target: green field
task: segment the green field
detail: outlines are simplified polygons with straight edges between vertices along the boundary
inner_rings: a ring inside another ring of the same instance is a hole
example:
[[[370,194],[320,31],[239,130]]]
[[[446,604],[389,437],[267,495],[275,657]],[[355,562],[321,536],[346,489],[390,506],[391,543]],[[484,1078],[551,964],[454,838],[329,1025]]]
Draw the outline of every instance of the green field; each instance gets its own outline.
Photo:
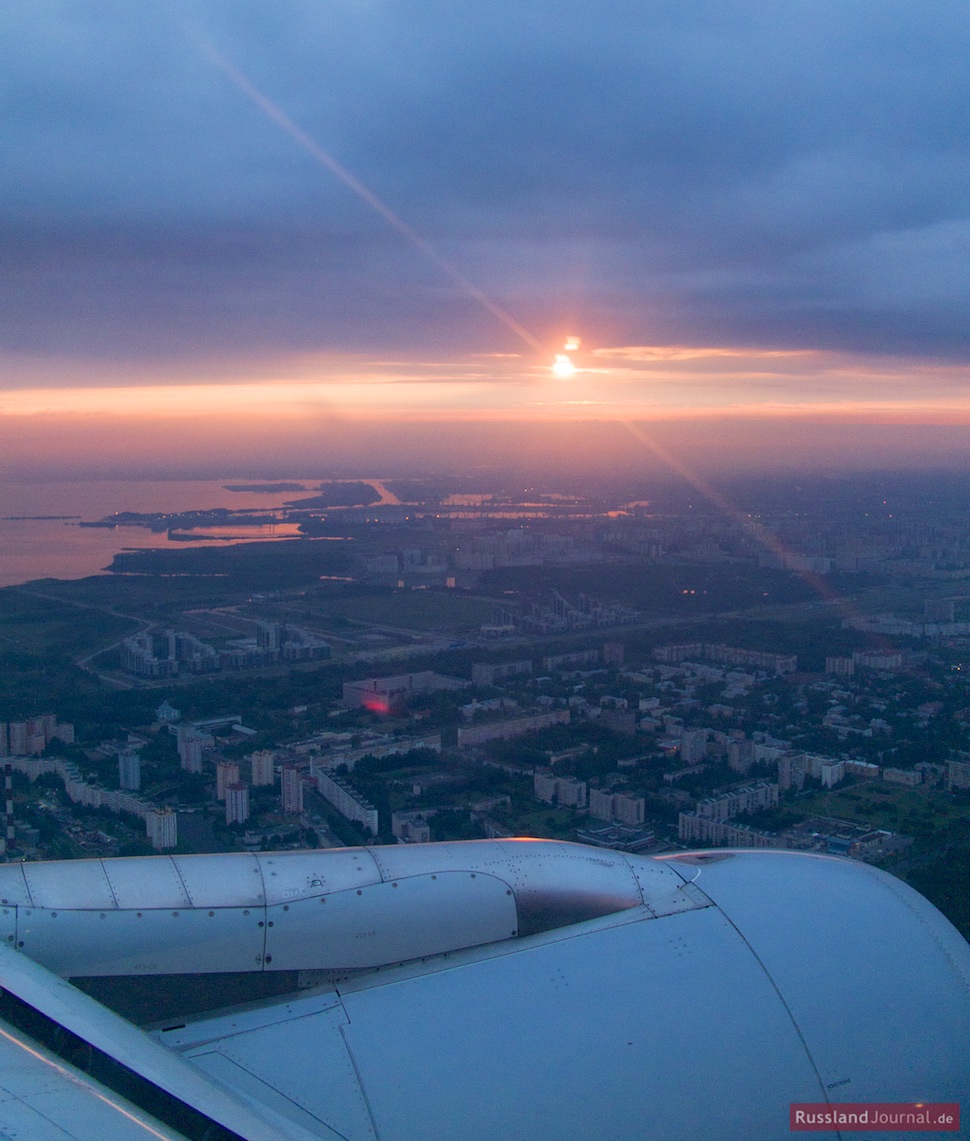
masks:
[[[661,562],[629,558],[622,561],[576,566],[552,567],[512,567],[486,572],[482,579],[484,588],[497,594],[507,590],[519,590],[534,600],[556,589],[569,598],[585,592],[602,601],[618,603],[635,608],[648,618],[663,615],[690,616],[765,605],[790,604],[814,600],[818,596],[811,586],[798,576],[787,572],[759,568],[748,564],[713,564],[681,562],[672,559]]]
[[[254,542],[228,546],[209,546],[178,550],[153,549],[126,551],[116,555],[110,569],[117,573],[157,576],[194,576],[216,580],[215,588],[220,591],[237,589],[258,590],[277,590],[317,582],[323,576],[346,575],[353,565],[347,544],[323,539],[297,539],[271,542]]]
[[[92,652],[137,629],[136,624],[124,618],[96,609],[75,605],[50,596],[42,596],[15,588],[0,589],[0,651],[43,657],[54,655],[80,656],[87,652]]]
[[[472,629],[490,621],[494,604],[488,600],[444,591],[423,591],[402,590],[389,593],[353,596],[344,598],[329,598],[314,611],[324,623],[328,617],[423,631]]]
[[[967,802],[955,800],[943,791],[929,788],[925,790],[889,785],[881,781],[865,782],[861,781],[846,788],[800,796],[786,806],[799,813],[831,817],[883,829],[911,834],[925,834],[929,831],[941,831],[953,822],[968,817]]]
[[[227,578],[186,576],[158,577],[147,575],[101,575],[78,580],[37,580],[25,588],[15,587],[0,590],[0,599],[9,593],[26,592],[53,601],[56,605],[73,604],[79,609],[86,608],[156,621],[174,622],[183,610],[201,607],[212,607],[243,602],[249,597],[249,590]]]

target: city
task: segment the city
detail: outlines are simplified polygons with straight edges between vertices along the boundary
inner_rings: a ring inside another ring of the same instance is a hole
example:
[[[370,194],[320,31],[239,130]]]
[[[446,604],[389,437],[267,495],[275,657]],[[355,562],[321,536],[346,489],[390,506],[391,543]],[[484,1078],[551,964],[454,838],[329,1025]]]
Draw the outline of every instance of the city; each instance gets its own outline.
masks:
[[[940,478],[936,513],[925,510],[927,478],[861,477],[841,483],[835,512],[830,482],[805,480],[797,498],[779,510],[777,481],[745,482],[729,515],[687,487],[665,484],[626,502],[630,486],[581,494],[564,487],[467,491],[467,481],[438,479],[321,484],[320,504],[279,507],[281,519],[297,512],[304,538],[118,554],[112,575],[7,588],[0,596],[0,628],[7,644],[43,646],[43,657],[7,651],[19,669],[4,681],[0,749],[10,773],[5,849],[8,859],[291,848],[534,835],[650,854],[709,846],[763,847],[834,853],[877,863],[927,890],[966,933],[970,917],[952,871],[970,860],[970,695],[964,662],[970,649],[970,528],[959,524],[960,486]],[[274,562],[285,568],[288,584],[272,588]]]

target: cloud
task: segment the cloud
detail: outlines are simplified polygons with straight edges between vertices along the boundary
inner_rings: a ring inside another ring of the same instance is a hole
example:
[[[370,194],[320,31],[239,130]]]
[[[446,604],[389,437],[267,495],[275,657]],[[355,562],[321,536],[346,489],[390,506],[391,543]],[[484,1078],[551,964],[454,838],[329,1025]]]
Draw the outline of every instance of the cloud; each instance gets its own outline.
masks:
[[[224,354],[240,357],[332,350],[515,352],[522,345],[255,107],[198,46],[206,39],[290,118],[543,343],[577,331],[591,345],[705,344],[766,350],[846,349],[967,359],[970,209],[970,27],[963,0],[690,0],[472,4],[469,0],[278,0],[213,0],[157,6],[98,0],[77,7],[41,0],[0,9],[0,132],[6,158],[0,173],[1,321],[5,348],[24,354],[141,361]]]
[[[774,362],[780,359],[804,357],[810,354],[807,350],[773,350],[767,349],[705,346],[657,345],[649,346],[641,345],[597,348],[592,350],[591,355],[598,360],[636,362],[720,360],[738,358],[768,360]]]

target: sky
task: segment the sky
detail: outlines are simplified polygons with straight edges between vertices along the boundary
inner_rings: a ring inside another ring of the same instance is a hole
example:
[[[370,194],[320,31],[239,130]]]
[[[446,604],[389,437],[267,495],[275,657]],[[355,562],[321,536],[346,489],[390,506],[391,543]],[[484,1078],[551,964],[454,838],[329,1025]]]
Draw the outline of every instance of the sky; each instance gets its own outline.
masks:
[[[0,21],[0,474],[288,474],[497,467],[596,469],[970,466],[970,67],[970,9],[960,0],[539,0],[273,0],[166,0],[139,6],[125,0],[6,0]],[[570,377],[554,377],[550,366],[570,336],[581,338]]]

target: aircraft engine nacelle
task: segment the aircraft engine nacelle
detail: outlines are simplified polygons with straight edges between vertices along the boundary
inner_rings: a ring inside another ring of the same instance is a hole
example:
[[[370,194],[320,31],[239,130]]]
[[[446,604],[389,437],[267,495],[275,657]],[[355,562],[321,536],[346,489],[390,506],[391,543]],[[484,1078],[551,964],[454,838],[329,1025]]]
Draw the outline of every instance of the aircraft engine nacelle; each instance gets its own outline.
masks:
[[[679,875],[655,862],[568,844],[522,840],[250,854],[145,857],[23,863],[0,866],[0,939],[64,977],[372,968],[504,940],[647,904],[656,914],[694,905]]]

